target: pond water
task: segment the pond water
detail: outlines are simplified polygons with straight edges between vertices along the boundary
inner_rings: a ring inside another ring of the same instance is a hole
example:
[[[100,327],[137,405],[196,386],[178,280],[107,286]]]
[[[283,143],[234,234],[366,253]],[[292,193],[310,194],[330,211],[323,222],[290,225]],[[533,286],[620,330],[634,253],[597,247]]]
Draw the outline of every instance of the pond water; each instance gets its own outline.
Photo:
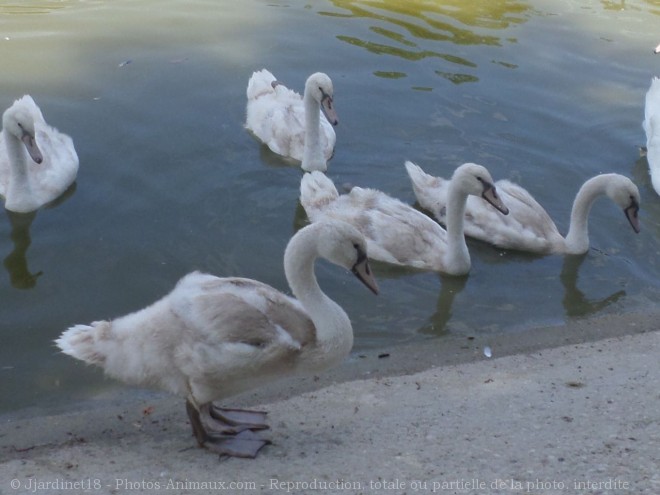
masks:
[[[73,137],[81,161],[76,187],[59,204],[30,215],[0,214],[0,412],[88,397],[113,385],[98,372],[58,353],[52,341],[70,325],[115,317],[144,307],[170,291],[180,277],[193,270],[255,278],[287,291],[281,263],[286,241],[306,220],[297,200],[301,170],[265,150],[244,130],[245,90],[251,72],[267,66],[282,82],[301,91],[305,78],[314,71],[326,71],[334,80],[338,144],[328,174],[337,182],[377,188],[412,204],[415,199],[402,163],[412,159],[430,173],[447,176],[462,162],[473,161],[487,166],[494,177],[514,179],[530,190],[566,233],[572,199],[583,181],[600,172],[617,172],[633,178],[642,193],[641,234],[635,235],[620,210],[604,199],[593,208],[590,225],[592,248],[584,257],[533,256],[502,251],[470,241],[473,266],[470,276],[457,279],[373,264],[382,293],[376,298],[344,271],[323,262],[316,268],[323,289],[346,309],[354,324],[356,351],[423,339],[441,347],[443,335],[513,332],[607,312],[634,312],[660,303],[660,199],[651,189],[646,160],[640,157],[644,96],[653,74],[660,74],[660,58],[650,53],[660,40],[658,2],[457,0],[309,1],[198,1],[86,0],[38,1],[0,2],[0,109],[27,92],[35,98],[48,122]]]

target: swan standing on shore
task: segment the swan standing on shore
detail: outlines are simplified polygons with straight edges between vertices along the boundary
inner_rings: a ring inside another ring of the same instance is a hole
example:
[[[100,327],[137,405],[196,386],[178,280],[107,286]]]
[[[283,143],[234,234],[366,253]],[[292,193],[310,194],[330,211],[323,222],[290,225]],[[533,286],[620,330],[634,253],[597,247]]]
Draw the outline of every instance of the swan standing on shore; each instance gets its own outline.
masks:
[[[629,178],[616,174],[602,174],[587,180],[580,189],[573,203],[569,231],[565,239],[559,232],[554,222],[543,208],[525,189],[507,180],[500,180],[495,184],[502,199],[509,208],[509,215],[504,217],[491,207],[482,201],[468,199],[465,214],[465,234],[492,244],[500,248],[520,250],[542,254],[583,254],[589,249],[588,224],[588,216],[593,203],[599,196],[606,195],[621,207],[635,232],[640,232],[638,216],[640,197],[638,189]],[[419,167],[409,167],[408,171],[418,203],[433,214],[441,224],[449,223],[447,201],[450,182],[444,179],[427,174]]]
[[[245,127],[249,130],[275,153],[301,162],[302,169],[306,171],[327,170],[327,162],[332,157],[336,139],[334,128],[338,121],[333,102],[333,87],[331,79],[325,73],[313,73],[306,81],[303,97],[279,83],[268,70],[264,69],[253,73],[247,86],[247,114]]]
[[[79,163],[72,139],[47,124],[39,108],[30,95],[25,95],[4,112],[2,122],[2,132],[0,136],[0,196],[5,197],[5,208],[14,212],[23,213],[31,212],[61,196],[74,181],[77,174]]]
[[[455,171],[451,183],[448,226],[446,231],[429,217],[410,206],[377,190],[354,187],[349,193],[340,196],[332,181],[321,172],[306,173],[302,178],[300,200],[311,222],[333,219],[345,221],[353,225],[366,237],[370,258],[385,262],[455,275],[466,275],[472,265],[463,232],[463,213],[468,195],[480,196],[504,214],[508,211],[498,196],[489,173],[484,167],[473,164],[464,164]]]
[[[650,87],[646,94],[645,103],[645,117],[643,125],[646,135],[646,155],[653,187],[656,193],[660,194],[660,78],[654,77],[651,82]]]
[[[295,373],[314,373],[336,364],[348,355],[354,341],[350,320],[342,308],[321,291],[314,273],[314,263],[318,256],[351,270],[373,293],[379,292],[368,263],[364,238],[354,227],[342,222],[323,222],[301,229],[290,240],[284,254],[285,275],[296,300],[261,282],[243,278],[225,278],[194,272],[182,278],[171,293],[145,309],[114,320],[74,326],[64,332],[55,342],[64,353],[104,369],[106,374],[130,384],[158,388],[186,398],[186,407],[198,444],[222,455],[254,457],[267,442],[252,431],[267,428],[264,412],[222,409],[213,405],[212,401],[225,398]]]

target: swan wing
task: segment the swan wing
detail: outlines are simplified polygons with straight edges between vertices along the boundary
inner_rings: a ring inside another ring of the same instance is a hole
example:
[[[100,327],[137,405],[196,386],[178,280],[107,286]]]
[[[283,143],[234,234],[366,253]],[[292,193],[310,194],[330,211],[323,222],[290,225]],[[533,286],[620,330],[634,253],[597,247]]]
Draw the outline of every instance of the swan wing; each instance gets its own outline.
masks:
[[[496,183],[498,194],[509,209],[509,215],[503,216],[491,205],[480,198],[472,197],[468,199],[468,206],[466,210],[466,234],[484,240],[502,248],[521,250],[542,253],[551,252],[557,242],[564,241],[554,222],[543,207],[539,204],[527,190],[518,185],[507,180],[501,180]]]
[[[39,164],[31,163],[29,168],[32,172],[31,183],[37,185],[36,190],[41,191],[42,199],[44,204],[56,199],[75,181],[79,167],[79,160],[71,137],[46,124],[36,123],[36,140],[43,156],[43,162]]]
[[[301,180],[300,193],[300,201],[308,216],[311,218],[317,213],[321,211],[327,206],[335,201],[340,196],[333,182],[322,171],[313,171],[305,174]]]
[[[189,334],[181,341],[176,354],[177,365],[187,377],[196,398],[200,403],[245,390],[276,378],[294,368],[298,357],[305,347],[315,343],[315,329],[311,320],[298,301],[261,282],[240,278],[220,278],[194,273],[183,279],[176,290],[181,292],[172,308],[174,313],[183,323]]]
[[[499,195],[509,210],[509,215],[503,215],[493,206],[481,198],[472,195],[467,198],[464,229],[466,235],[505,249],[511,249],[543,253],[551,252],[556,244],[563,240],[555,224],[542,206],[522,187],[508,180],[499,180],[495,185]],[[446,225],[446,209],[449,185],[450,181],[439,177],[429,176],[422,181],[418,178],[413,181],[413,186],[420,205],[431,212],[441,224]]]
[[[301,95],[277,82],[274,76],[268,70],[264,69],[253,74],[248,83],[247,94],[248,101],[247,105],[246,128],[274,152],[280,155],[302,160],[304,144],[304,107]]]
[[[407,265],[427,269],[437,269],[439,257],[446,247],[445,231],[434,221],[410,206],[377,190],[354,187],[349,194],[339,196],[330,202],[320,202],[318,208],[306,210],[311,221],[317,221],[330,218],[353,224],[367,238],[369,258],[400,265]]]
[[[9,178],[11,170],[4,140],[4,136],[3,133],[0,133],[0,196],[5,197],[7,190],[9,182]]]
[[[407,160],[405,166],[413,187],[413,191],[420,206],[434,215],[439,220],[444,217],[444,209],[446,205],[450,181],[441,177],[437,177],[426,173],[417,165]]]

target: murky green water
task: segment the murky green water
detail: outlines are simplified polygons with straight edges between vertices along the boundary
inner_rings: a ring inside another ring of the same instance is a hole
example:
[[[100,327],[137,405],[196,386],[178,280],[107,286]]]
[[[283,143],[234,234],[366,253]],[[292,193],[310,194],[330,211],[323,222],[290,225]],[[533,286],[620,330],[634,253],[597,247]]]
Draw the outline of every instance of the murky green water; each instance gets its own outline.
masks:
[[[337,182],[378,188],[412,204],[415,200],[402,163],[409,158],[431,173],[447,175],[463,161],[486,164],[495,178],[512,178],[530,189],[566,232],[571,202],[581,182],[596,173],[614,171],[633,177],[642,192],[642,234],[635,236],[620,211],[603,199],[593,208],[590,225],[593,249],[584,258],[538,257],[499,251],[470,241],[474,268],[468,278],[454,279],[376,265],[382,295],[374,298],[347,274],[322,262],[317,269],[323,288],[347,310],[354,323],[356,350],[438,336],[431,345],[441,346],[443,333],[483,334],[514,331],[610,311],[637,311],[660,302],[658,255],[660,240],[660,200],[651,188],[645,159],[639,159],[637,146],[643,144],[643,101],[652,75],[660,73],[660,58],[650,54],[660,40],[658,2],[536,1],[231,1],[30,1],[0,2],[0,107],[4,109],[25,92],[33,95],[49,122],[74,138],[81,164],[75,191],[57,206],[30,216],[0,215],[0,371],[0,412],[73,400],[110,386],[99,374],[58,353],[51,342],[69,325],[118,316],[139,309],[167,293],[181,276],[194,269],[257,278],[285,290],[281,258],[286,241],[306,219],[296,200],[301,172],[259,146],[244,129],[245,86],[252,71],[266,66],[282,81],[300,90],[309,73],[323,69],[335,80],[338,146],[328,174]]]

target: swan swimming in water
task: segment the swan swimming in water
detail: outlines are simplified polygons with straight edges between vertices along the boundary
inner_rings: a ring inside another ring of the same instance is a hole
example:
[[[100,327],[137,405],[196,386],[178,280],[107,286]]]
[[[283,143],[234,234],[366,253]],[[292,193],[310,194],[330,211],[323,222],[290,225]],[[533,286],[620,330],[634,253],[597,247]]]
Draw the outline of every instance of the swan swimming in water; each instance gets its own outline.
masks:
[[[315,259],[321,257],[350,270],[375,294],[379,291],[369,267],[364,237],[353,227],[343,222],[329,221],[308,226],[298,231],[290,240],[284,253],[284,271],[295,299],[259,281],[242,278],[221,278],[197,272],[190,273],[181,279],[171,293],[145,309],[110,321],[98,321],[88,325],[76,325],[67,330],[55,342],[64,353],[104,369],[106,374],[130,384],[158,388],[186,398],[186,407],[194,434],[200,446],[224,455],[254,457],[267,442],[252,431],[267,428],[264,412],[222,409],[213,405],[212,401],[222,399],[296,373],[314,373],[336,364],[347,356],[352,347],[353,333],[350,321],[344,310],[321,291],[314,273]]]
[[[654,77],[651,82],[650,87],[646,94],[645,103],[645,118],[643,122],[643,126],[646,136],[646,155],[653,187],[656,193],[660,194],[660,78]]]
[[[540,204],[523,188],[507,180],[500,180],[495,184],[502,199],[509,208],[509,214],[506,218],[484,202],[468,198],[465,214],[465,235],[482,240],[501,248],[518,250],[544,254],[583,254],[589,249],[588,226],[588,217],[592,205],[599,196],[606,195],[621,207],[635,232],[640,230],[638,216],[640,197],[638,189],[630,179],[618,174],[602,174],[587,180],[580,189],[573,203],[569,231],[565,239],[559,232],[554,222]],[[447,202],[449,181],[426,174],[420,167],[408,167],[408,171],[417,200],[422,207],[433,213],[440,223],[449,223]]]
[[[5,208],[14,212],[23,213],[31,212],[61,196],[76,179],[79,163],[72,139],[46,123],[40,110],[30,95],[25,95],[4,112],[2,122],[2,132],[0,136],[0,196],[5,197]]]
[[[466,275],[470,270],[471,262],[463,231],[463,213],[468,195],[480,196],[477,201],[486,200],[505,215],[508,210],[498,196],[489,172],[482,166],[474,164],[465,164],[455,170],[451,182],[450,203],[448,209],[449,220],[446,231],[425,214],[404,203],[377,190],[355,187],[347,194],[339,195],[332,181],[321,172],[304,173],[301,183],[300,201],[310,221],[315,222],[330,219],[342,220],[355,226],[367,239],[369,255],[373,259],[394,264],[441,272],[453,275]]]
[[[314,73],[307,79],[303,97],[279,83],[268,70],[264,69],[253,73],[247,86],[247,114],[245,127],[249,130],[275,153],[301,162],[302,169],[306,171],[320,170],[324,172],[327,168],[327,162],[332,157],[336,140],[334,128],[338,121],[333,102],[333,87],[331,79],[324,73]]]

